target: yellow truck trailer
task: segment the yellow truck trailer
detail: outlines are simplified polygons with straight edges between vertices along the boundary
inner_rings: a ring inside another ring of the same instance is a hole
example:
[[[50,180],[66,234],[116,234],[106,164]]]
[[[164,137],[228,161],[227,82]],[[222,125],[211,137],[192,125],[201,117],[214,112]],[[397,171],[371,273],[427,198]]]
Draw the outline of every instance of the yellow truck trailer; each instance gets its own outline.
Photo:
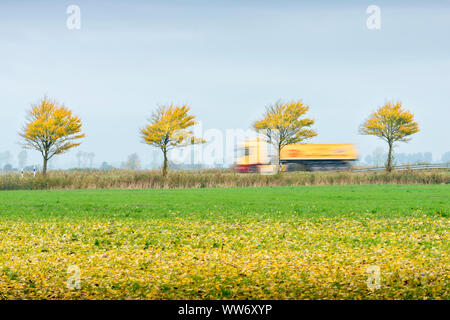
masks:
[[[348,143],[343,144],[293,144],[285,146],[280,153],[280,162],[284,171],[295,171],[299,170],[310,171],[343,170],[350,168],[353,162],[358,159],[357,151],[355,145]],[[241,147],[241,156],[237,157],[236,166],[236,172],[260,172],[263,167],[265,171],[270,162],[267,143],[261,138],[247,140]]]

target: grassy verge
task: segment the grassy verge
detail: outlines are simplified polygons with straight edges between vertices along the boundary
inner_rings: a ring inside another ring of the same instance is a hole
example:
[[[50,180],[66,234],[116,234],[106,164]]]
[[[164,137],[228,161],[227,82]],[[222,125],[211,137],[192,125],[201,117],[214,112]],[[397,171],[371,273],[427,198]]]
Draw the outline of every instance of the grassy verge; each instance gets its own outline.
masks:
[[[46,176],[34,176],[29,173],[23,178],[18,174],[0,176],[0,190],[76,189],[96,188],[101,189],[142,189],[165,188],[194,188],[217,187],[286,186],[319,185],[366,184],[450,184],[450,170],[408,171],[402,171],[390,173],[378,172],[293,172],[267,176],[258,174],[239,174],[224,170],[172,171],[165,180],[158,171],[138,171],[114,170],[112,171],[59,171],[51,172]]]

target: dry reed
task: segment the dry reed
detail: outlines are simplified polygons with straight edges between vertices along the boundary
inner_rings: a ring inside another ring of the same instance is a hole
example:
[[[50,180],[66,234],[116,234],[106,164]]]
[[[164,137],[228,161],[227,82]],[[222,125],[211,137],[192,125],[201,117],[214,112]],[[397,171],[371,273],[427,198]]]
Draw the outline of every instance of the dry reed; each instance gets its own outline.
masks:
[[[50,172],[45,176],[37,174],[35,178],[32,173],[26,173],[24,177],[18,174],[0,175],[0,190],[79,189],[99,188],[104,189],[140,189],[163,188],[191,188],[279,186],[319,185],[370,184],[450,184],[450,170],[399,171],[390,173],[379,172],[291,172],[272,175],[248,174],[241,174],[235,173],[230,170],[214,170],[180,171],[170,171],[165,180],[159,171],[140,171],[118,170],[107,171],[97,170],[84,170],[56,171]]]

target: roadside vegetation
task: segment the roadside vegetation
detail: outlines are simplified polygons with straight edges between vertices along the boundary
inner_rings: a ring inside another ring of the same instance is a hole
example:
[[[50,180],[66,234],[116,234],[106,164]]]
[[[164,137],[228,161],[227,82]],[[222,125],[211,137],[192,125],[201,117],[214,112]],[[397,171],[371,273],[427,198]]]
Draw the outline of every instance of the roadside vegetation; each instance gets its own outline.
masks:
[[[113,170],[108,171],[98,170],[51,171],[44,175],[37,174],[36,176],[28,172],[23,177],[19,174],[0,175],[0,190],[27,190],[50,189],[142,189],[165,188],[199,188],[222,187],[289,186],[314,185],[374,184],[450,184],[450,170],[395,171],[390,173],[382,172],[352,172],[348,171],[334,172],[285,172],[274,175],[246,174],[239,174],[230,170],[209,169],[211,170],[183,171],[169,171],[165,179],[159,170],[151,171]]]

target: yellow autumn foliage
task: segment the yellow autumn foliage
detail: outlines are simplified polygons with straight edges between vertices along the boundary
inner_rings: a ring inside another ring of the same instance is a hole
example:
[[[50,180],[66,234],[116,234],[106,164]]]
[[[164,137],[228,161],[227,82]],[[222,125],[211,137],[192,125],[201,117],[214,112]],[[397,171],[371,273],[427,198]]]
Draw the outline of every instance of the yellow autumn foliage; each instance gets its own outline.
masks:
[[[151,123],[141,130],[141,134],[144,142],[149,145],[159,148],[163,153],[164,158],[163,171],[163,175],[166,176],[168,165],[167,152],[173,148],[202,143],[206,142],[203,139],[194,137],[193,132],[187,129],[196,125],[195,116],[187,114],[191,108],[185,105],[179,106],[171,104],[167,106],[161,106],[152,114]]]
[[[3,235],[0,239],[0,299],[402,299],[449,299],[449,279],[448,232],[449,222],[447,218],[418,218],[412,217],[384,219],[320,218],[309,220],[290,219],[279,221],[214,222],[210,220],[181,219],[176,217],[170,220],[86,220],[42,219],[38,221],[17,221],[5,219],[0,222]],[[377,265],[381,271],[381,288],[371,291],[366,285],[371,275],[367,269]],[[80,290],[69,288],[67,283],[75,275],[69,272],[73,265],[80,270]]]
[[[82,124],[80,118],[73,115],[71,111],[63,105],[59,105],[56,101],[50,100],[45,96],[38,104],[33,105],[28,114],[23,130],[19,134],[23,139],[25,148],[35,149],[39,151],[43,158],[43,173],[45,174],[47,170],[47,163],[53,156],[65,153],[72,148],[81,145],[77,141],[86,136],[81,131]]]
[[[408,110],[402,109],[402,102],[388,102],[371,114],[371,116],[360,126],[360,133],[366,135],[374,135],[386,141],[389,147],[388,156],[386,167],[389,172],[392,168],[392,154],[394,143],[398,141],[401,142],[408,142],[411,135],[415,133],[419,132],[419,128],[418,123],[414,121],[414,115]]]
[[[278,102],[267,107],[262,119],[255,122],[253,126],[255,130],[265,135],[268,143],[274,144],[277,148],[278,154],[279,155],[282,148],[287,145],[292,144],[299,143],[307,139],[317,136],[317,132],[310,128],[314,123],[314,120],[307,118],[302,118],[310,108],[299,100],[286,103]]]

